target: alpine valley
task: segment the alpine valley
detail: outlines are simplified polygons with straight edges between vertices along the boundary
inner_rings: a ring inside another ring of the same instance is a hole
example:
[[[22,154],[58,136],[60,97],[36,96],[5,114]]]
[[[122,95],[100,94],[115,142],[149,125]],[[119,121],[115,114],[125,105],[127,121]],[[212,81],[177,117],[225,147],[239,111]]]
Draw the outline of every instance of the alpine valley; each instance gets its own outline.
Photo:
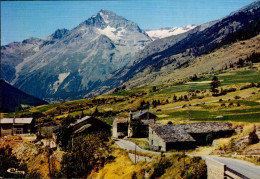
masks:
[[[112,12],[107,10],[101,10],[95,15],[80,24],[72,30],[63,29],[59,29],[45,39],[41,39],[32,37],[20,42],[14,42],[7,45],[1,46],[1,75],[4,80],[19,89],[33,96],[49,101],[56,101],[77,99],[96,95],[107,92],[116,88],[119,89],[131,88],[147,84],[169,83],[178,79],[206,72],[212,69],[219,69],[228,64],[238,61],[239,58],[245,58],[253,52],[259,51],[259,38],[256,39],[250,49],[237,54],[237,56],[233,56],[223,55],[226,57],[216,61],[211,59],[210,54],[218,52],[224,47],[232,46],[235,42],[250,39],[258,35],[260,28],[260,2],[257,1],[221,19],[204,24],[188,26],[181,28],[167,28],[156,30],[142,30],[136,23],[119,16]]]

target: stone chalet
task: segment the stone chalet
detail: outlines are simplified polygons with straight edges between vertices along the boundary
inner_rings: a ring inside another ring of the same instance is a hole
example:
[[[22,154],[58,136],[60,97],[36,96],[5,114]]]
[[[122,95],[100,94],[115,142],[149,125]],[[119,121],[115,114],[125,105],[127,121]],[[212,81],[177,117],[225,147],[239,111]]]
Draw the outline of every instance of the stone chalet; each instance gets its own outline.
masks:
[[[143,124],[143,130],[146,131],[147,135],[147,136],[144,137],[148,137],[148,132],[150,123],[151,124],[155,124],[156,116],[148,111],[141,111],[134,115],[130,112],[128,118],[115,118],[115,120],[113,122],[113,133],[112,137],[117,138],[122,138],[128,136],[128,137],[132,137],[133,136],[133,132],[131,127],[130,125],[132,120],[135,120],[140,119]]]
[[[214,138],[231,136],[234,131],[232,128],[232,124],[228,123],[216,122],[202,122],[200,123],[194,123],[178,125],[167,125],[155,124],[149,126],[149,144],[152,150],[156,150],[169,151],[167,150],[176,149],[178,150],[183,149],[188,149],[193,148],[198,145],[206,145],[206,136],[210,133],[214,133]]]
[[[34,125],[34,121],[33,118],[4,118],[0,120],[0,133],[1,137],[3,136],[19,134],[31,133],[33,129]]]

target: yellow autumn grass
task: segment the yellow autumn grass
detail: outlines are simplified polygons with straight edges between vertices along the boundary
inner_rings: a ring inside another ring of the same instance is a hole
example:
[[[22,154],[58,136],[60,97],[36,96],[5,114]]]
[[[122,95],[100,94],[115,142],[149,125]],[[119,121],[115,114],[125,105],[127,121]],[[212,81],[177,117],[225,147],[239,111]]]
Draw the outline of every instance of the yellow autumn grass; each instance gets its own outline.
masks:
[[[139,173],[140,173],[141,170],[145,168],[145,164],[142,162],[137,163],[136,165],[132,163],[132,162],[129,158],[127,152],[120,149],[115,149],[113,153],[113,156],[116,157],[114,161],[105,165],[104,168],[103,168],[98,172],[93,171],[89,176],[89,178],[104,179],[102,178],[111,179],[131,179],[134,172]]]
[[[260,150],[260,141],[259,143],[250,145],[245,149],[245,151],[252,150]]]
[[[62,115],[56,116],[54,119],[66,118],[69,114],[64,114]]]
[[[163,114],[159,114],[161,115],[157,115],[157,117],[162,118],[168,117],[170,115]]]

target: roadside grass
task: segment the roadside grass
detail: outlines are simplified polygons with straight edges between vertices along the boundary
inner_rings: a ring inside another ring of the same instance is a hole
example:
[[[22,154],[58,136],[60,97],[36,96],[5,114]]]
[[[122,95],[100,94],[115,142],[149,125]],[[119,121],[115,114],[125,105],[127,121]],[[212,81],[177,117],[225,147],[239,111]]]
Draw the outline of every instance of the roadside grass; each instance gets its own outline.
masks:
[[[145,162],[138,162],[136,165],[129,159],[128,154],[127,152],[121,149],[115,149],[112,154],[112,155],[114,158],[115,159],[105,165],[102,169],[97,172],[96,170],[92,170],[92,173],[87,177],[92,178],[118,178],[132,178],[135,172],[136,173],[138,178],[139,178],[143,177],[144,173],[141,171],[145,171],[146,167],[150,166],[149,165],[149,163]]]
[[[141,148],[147,150],[149,150],[149,143],[148,138],[128,138],[128,140],[134,143],[140,147]]]

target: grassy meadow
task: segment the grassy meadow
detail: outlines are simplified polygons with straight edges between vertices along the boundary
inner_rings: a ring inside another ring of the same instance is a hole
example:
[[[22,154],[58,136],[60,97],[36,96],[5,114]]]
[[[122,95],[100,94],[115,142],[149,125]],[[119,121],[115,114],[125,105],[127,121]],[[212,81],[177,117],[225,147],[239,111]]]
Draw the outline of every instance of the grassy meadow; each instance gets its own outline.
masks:
[[[171,121],[176,124],[194,121],[216,121],[251,122],[260,122],[260,88],[255,86],[249,86],[253,83],[256,84],[260,82],[260,64],[255,64],[250,69],[249,67],[230,69],[217,72],[217,76],[220,82],[219,91],[232,88],[236,90],[223,95],[214,97],[210,89],[210,84],[213,74],[209,73],[199,77],[197,81],[184,81],[180,84],[173,83],[163,84],[155,86],[144,86],[128,90],[121,91],[89,98],[40,106],[13,113],[6,114],[5,116],[28,116],[33,115],[42,120],[58,120],[69,115],[78,119],[82,115],[92,115],[97,108],[99,113],[98,117],[110,124],[112,124],[114,117],[119,116],[128,116],[129,111],[137,112],[140,110],[149,110],[158,116],[158,122],[165,123]],[[148,101],[150,105],[142,106],[143,100],[146,104]],[[157,104],[153,106],[153,101],[157,101],[161,101]],[[189,100],[184,99],[185,94]]]

